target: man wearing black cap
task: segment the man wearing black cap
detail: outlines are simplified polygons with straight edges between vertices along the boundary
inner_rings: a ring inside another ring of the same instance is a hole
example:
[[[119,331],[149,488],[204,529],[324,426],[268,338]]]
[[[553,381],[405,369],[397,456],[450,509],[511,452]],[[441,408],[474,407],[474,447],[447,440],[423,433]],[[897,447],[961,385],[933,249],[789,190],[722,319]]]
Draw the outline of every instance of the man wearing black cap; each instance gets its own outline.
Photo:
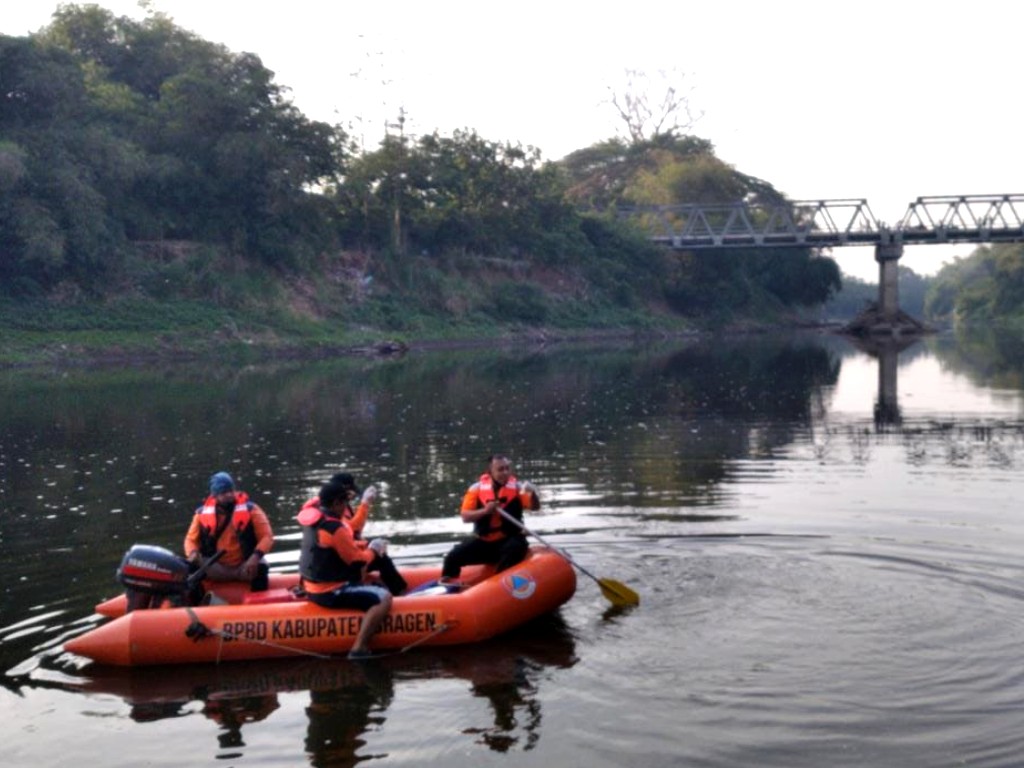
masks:
[[[378,572],[381,580],[393,595],[402,595],[407,588],[407,584],[387,555],[388,540],[380,537],[368,542],[362,534],[368,518],[371,506],[377,494],[377,488],[371,484],[364,492],[360,490],[353,475],[347,472],[340,472],[333,475],[325,486],[329,485],[339,490],[340,499],[342,503],[341,516],[351,531],[355,545],[361,549],[371,548],[378,556],[371,561],[367,567],[367,572]],[[320,496],[314,496],[303,505],[302,511],[322,509]],[[357,498],[358,504],[353,506]]]
[[[184,551],[189,562],[196,566],[220,551],[224,552],[220,559],[208,567],[205,578],[215,581],[249,581],[253,590],[267,589],[268,566],[262,561],[273,545],[273,534],[267,515],[258,505],[251,501],[245,492],[237,490],[233,478],[226,472],[218,472],[209,479],[210,495],[196,511],[184,542]]]
[[[388,557],[374,548],[358,546],[353,532],[345,517],[350,499],[354,494],[353,487],[333,477],[319,492],[316,505],[305,504],[296,518],[302,528],[299,570],[309,600],[326,608],[347,608],[366,612],[349,651],[349,658],[360,659],[370,656],[369,642],[385,620],[392,605],[392,595],[388,588],[366,582],[365,573],[370,564]]]

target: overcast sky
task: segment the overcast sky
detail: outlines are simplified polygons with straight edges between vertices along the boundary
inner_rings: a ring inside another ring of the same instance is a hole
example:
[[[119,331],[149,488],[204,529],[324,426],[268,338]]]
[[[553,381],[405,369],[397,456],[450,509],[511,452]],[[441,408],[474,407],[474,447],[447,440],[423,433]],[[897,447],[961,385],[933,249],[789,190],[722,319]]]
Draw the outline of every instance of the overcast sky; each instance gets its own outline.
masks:
[[[625,4],[541,2],[355,2],[303,0],[269,4],[242,0],[153,0],[151,6],[205,39],[259,55],[307,117],[350,126],[373,147],[383,134],[383,124],[405,109],[410,134],[473,128],[485,139],[534,145],[550,160],[616,134],[621,125],[607,101],[609,86],[621,82],[625,69],[682,73],[694,112],[703,114],[692,131],[714,143],[718,157],[745,173],[763,178],[794,200],[865,198],[876,218],[894,224],[918,195],[1024,193],[1024,155],[1017,146],[1024,106],[1018,81],[1024,2],[979,0],[955,4],[910,0],[797,0],[667,3],[638,0]],[[47,24],[57,2],[31,1],[4,4],[0,33],[22,36]],[[968,255],[973,247],[916,246],[908,249],[901,263],[930,275],[954,255]],[[871,280],[878,278],[872,249],[839,249],[832,252],[846,272]],[[144,15],[134,0],[101,0],[96,4],[139,19]]]

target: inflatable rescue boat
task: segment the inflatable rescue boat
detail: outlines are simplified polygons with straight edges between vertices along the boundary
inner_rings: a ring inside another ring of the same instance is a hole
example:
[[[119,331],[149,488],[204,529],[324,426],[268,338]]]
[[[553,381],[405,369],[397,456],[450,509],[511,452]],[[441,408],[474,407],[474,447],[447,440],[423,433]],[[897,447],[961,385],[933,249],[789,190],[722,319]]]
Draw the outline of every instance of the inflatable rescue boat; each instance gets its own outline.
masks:
[[[127,593],[98,604],[96,612],[112,619],[65,643],[64,650],[105,665],[132,666],[197,663],[302,656],[321,658],[344,655],[352,646],[362,620],[363,612],[324,608],[306,600],[298,586],[298,574],[271,574],[267,590],[254,592],[243,582],[205,582],[206,594],[200,605],[188,605],[189,567],[173,553],[158,547],[137,545],[127,552],[118,573]],[[531,547],[525,559],[515,567],[495,574],[493,566],[468,566],[462,570],[460,588],[438,584],[440,565],[399,568],[409,586],[405,594],[394,598],[391,612],[370,644],[375,653],[406,650],[420,644],[445,645],[473,643],[492,638],[558,608],[572,597],[577,583],[573,567],[564,557],[547,547]]]

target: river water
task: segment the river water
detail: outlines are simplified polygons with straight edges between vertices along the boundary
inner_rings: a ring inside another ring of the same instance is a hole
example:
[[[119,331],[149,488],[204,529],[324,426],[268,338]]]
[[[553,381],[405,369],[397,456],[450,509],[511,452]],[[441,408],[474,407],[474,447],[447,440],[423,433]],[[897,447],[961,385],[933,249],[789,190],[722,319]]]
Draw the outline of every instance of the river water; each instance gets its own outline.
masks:
[[[1024,751],[1022,667],[1024,525],[1018,500],[1024,490],[1024,366],[1019,341],[936,337],[901,348],[861,349],[827,336],[762,336],[749,339],[409,353],[403,357],[248,367],[229,363],[149,369],[0,372],[0,670],[0,726],[5,764],[21,766],[352,765],[540,766],[1017,766]],[[295,570],[298,533],[293,514],[329,474],[344,468],[382,489],[366,534],[386,535],[398,564],[436,562],[466,530],[455,510],[492,450],[511,454],[517,474],[539,486],[545,509],[529,523],[595,575],[620,580],[641,594],[640,607],[617,611],[583,573],[575,597],[555,615],[479,647],[415,650],[368,664],[300,659],[165,669],[105,670],[61,652],[61,641],[100,623],[92,605],[118,591],[113,575],[122,554],[134,542],[177,549],[211,472],[227,469],[270,515],[279,540],[269,559],[274,570]]]

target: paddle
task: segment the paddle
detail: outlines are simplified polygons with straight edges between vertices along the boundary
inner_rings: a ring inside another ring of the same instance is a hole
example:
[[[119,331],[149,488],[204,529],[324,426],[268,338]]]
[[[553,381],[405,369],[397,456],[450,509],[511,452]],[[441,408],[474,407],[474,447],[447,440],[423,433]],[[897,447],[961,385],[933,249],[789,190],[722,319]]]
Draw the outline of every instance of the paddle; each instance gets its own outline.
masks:
[[[532,536],[561,556],[583,573],[595,581],[599,586],[604,597],[617,606],[633,606],[639,604],[640,599],[638,594],[621,582],[611,579],[596,577],[573,559],[566,551],[554,547],[547,542],[538,534],[527,528],[524,524],[504,510],[499,508],[499,512],[502,516],[516,525],[526,534]]]

